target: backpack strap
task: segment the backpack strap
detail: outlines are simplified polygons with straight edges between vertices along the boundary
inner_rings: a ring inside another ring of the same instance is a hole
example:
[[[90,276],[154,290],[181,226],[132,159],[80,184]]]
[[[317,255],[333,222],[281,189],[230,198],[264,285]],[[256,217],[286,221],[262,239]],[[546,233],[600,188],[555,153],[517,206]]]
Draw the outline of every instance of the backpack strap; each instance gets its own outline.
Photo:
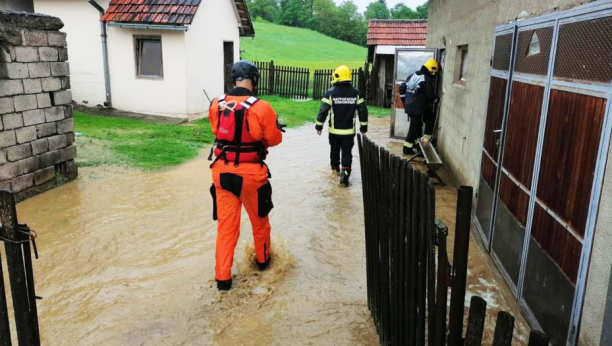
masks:
[[[241,104],[244,108],[248,110],[251,107],[260,100],[256,97],[252,96],[248,98],[243,102]]]

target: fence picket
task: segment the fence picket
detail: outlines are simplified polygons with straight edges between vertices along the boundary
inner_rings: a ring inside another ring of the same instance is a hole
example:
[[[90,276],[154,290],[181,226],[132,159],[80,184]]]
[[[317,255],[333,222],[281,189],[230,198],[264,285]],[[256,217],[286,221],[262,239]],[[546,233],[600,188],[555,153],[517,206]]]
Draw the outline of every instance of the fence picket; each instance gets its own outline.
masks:
[[[549,338],[543,333],[539,331],[532,331],[530,335],[528,346],[548,346],[549,344]]]
[[[495,330],[493,343],[492,346],[511,346],[515,320],[513,316],[506,312],[502,311],[498,313]]]
[[[486,301],[479,297],[475,296],[471,298],[471,302],[469,311],[467,328],[465,341],[463,346],[481,346],[484,332],[485,319],[486,315]]]

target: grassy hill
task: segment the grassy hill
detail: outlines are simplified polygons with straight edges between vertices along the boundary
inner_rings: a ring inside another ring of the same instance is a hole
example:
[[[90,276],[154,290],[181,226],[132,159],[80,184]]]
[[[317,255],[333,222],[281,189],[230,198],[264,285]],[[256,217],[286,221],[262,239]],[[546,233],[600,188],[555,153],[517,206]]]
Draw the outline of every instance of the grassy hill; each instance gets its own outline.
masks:
[[[264,61],[274,60],[277,65],[284,65],[310,68],[312,73],[312,69],[329,69],[344,65],[354,68],[363,67],[367,54],[367,49],[353,44],[334,39],[311,30],[284,26],[261,22],[254,23],[256,34],[255,38],[241,38],[242,57],[249,60]]]

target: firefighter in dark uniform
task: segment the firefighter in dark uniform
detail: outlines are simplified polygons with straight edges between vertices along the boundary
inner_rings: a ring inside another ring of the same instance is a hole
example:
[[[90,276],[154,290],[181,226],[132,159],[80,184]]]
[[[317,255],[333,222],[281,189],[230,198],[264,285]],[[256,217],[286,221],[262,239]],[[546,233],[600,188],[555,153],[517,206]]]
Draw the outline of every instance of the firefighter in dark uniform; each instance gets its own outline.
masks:
[[[331,146],[331,151],[330,155],[332,171],[340,175],[340,184],[346,187],[349,183],[349,179],[351,172],[352,158],[352,150],[354,146],[354,139],[356,134],[355,123],[357,114],[359,119],[360,131],[364,136],[368,128],[368,111],[364,100],[361,96],[359,91],[351,86],[352,74],[351,70],[345,66],[340,66],[333,72],[333,87],[327,91],[322,101],[316,122],[316,132],[321,135],[324,124],[330,112],[329,127],[329,142]],[[340,157],[342,152],[342,160]]]
[[[406,81],[400,85],[400,97],[405,107],[405,111],[409,118],[409,130],[404,144],[403,153],[406,155],[414,155],[418,150],[417,141],[422,139],[425,140],[430,140],[433,133],[435,124],[434,105],[439,99],[435,94],[435,83],[434,79],[436,74],[439,70],[439,65],[436,60],[430,59],[417,71],[408,77]],[[425,123],[425,133],[423,136],[423,123]]]

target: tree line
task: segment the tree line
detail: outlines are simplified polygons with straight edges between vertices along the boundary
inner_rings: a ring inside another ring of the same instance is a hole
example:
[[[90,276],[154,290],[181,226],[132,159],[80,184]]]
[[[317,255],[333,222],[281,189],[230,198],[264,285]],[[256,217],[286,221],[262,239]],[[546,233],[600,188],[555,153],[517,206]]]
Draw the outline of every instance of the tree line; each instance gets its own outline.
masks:
[[[332,0],[247,0],[250,13],[253,18],[283,25],[310,29],[331,37],[363,46],[366,46],[367,26],[367,21],[371,19],[426,19],[428,15],[428,2],[414,10],[404,4],[400,3],[390,9],[385,0],[376,0],[369,4],[365,12],[360,13],[356,4],[351,0],[346,0],[338,5]]]

